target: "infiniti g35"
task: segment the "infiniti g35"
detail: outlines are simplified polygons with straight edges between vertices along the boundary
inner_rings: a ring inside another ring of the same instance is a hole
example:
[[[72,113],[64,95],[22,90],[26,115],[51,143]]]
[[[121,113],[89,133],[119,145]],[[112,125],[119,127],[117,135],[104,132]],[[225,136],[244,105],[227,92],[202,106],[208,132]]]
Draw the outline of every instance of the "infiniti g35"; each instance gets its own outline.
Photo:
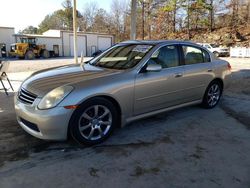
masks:
[[[216,106],[220,99],[223,89],[227,86],[230,75],[230,64],[226,61],[215,58],[212,53],[201,46],[190,42],[176,41],[128,41],[117,44],[93,59],[83,65],[82,64],[65,66],[45,70],[37,72],[32,75],[23,82],[15,98],[15,108],[18,122],[24,130],[34,136],[42,139],[57,140],[66,140],[70,134],[77,142],[88,144],[96,144],[101,142],[110,136],[115,127],[121,127],[132,121],[166,111],[177,108],[200,103],[206,108],[212,108]]]

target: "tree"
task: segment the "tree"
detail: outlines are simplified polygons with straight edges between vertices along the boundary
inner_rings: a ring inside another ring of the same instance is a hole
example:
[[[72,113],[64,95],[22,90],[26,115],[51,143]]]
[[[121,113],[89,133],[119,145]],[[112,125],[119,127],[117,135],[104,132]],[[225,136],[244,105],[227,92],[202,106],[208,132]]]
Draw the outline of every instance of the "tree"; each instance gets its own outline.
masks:
[[[209,0],[211,1],[207,3],[208,5],[210,20],[210,31],[211,33],[214,29],[214,0]]]
[[[38,28],[33,26],[29,26],[27,27],[23,30],[18,33],[20,34],[37,34],[38,32]]]
[[[92,31],[93,23],[94,25],[94,20],[99,8],[98,9],[98,5],[94,0],[93,2],[89,2],[84,5],[84,9],[82,13],[83,17],[85,20],[85,31]]]
[[[53,13],[46,16],[45,17],[43,21],[39,24],[39,28],[37,32],[42,33],[50,29],[70,30],[73,30],[73,9],[70,0],[66,0],[62,2],[63,9],[58,10],[53,12]],[[77,13],[78,23],[82,16],[81,14],[78,10]]]
[[[172,31],[175,32],[176,30],[176,17],[177,11],[179,7],[178,4],[181,2],[177,0],[169,0],[167,4],[165,5],[163,10],[169,13],[169,16],[173,18],[171,19],[170,17],[172,24]]]
[[[137,33],[138,39],[171,39],[175,38],[184,39],[188,39],[197,38],[197,34],[208,32],[212,32],[217,29],[224,27],[229,27],[231,30],[228,36],[229,39],[238,38],[240,30],[237,28],[250,24],[250,0],[163,0],[137,0],[137,14],[136,18],[137,26]],[[78,12],[78,25],[80,31],[91,32],[98,32],[114,34],[117,42],[129,39],[130,33],[131,11],[129,0],[113,0],[109,12],[101,8],[98,8],[97,2],[90,2],[85,4],[82,14]],[[53,29],[72,30],[72,5],[71,0],[64,0],[62,4],[62,9],[54,11],[52,14],[48,14],[40,24],[38,30],[39,34],[49,29]],[[29,33],[37,33],[36,28],[28,27],[22,32]]]
[[[73,30],[73,7],[71,1],[72,0],[65,0],[62,4],[62,5],[64,9],[63,11],[59,11],[58,14],[59,12],[59,16],[63,21],[64,27],[68,30]],[[79,17],[79,13],[78,12],[77,17]]]
[[[126,1],[117,0],[113,0],[111,4],[111,16],[112,20],[111,22],[113,25],[117,41],[125,40],[124,39],[124,35],[123,35],[125,31],[125,24],[126,14],[128,9],[128,5]]]
[[[99,9],[96,14],[93,20],[93,23],[91,27],[93,32],[97,32],[110,33],[110,26],[111,26],[108,21],[108,13],[103,9]]]

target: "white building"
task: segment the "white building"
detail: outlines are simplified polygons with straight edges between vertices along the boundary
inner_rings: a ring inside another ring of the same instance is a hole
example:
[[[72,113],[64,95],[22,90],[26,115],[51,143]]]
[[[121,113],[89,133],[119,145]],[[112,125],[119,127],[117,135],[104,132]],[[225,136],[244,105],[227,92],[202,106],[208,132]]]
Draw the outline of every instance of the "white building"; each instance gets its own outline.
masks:
[[[13,36],[14,34],[14,28],[12,27],[0,27],[0,58],[3,57],[7,56],[7,53],[10,49],[10,45],[15,42],[15,40]]]
[[[73,32],[69,31],[57,30],[49,30],[45,32],[41,35],[36,35],[30,34],[24,35],[14,34],[14,28],[0,27],[0,44],[6,44],[7,53],[10,49],[10,45],[16,42],[20,42],[20,37],[27,36],[34,36],[37,40],[37,44],[45,44],[48,51],[53,51],[60,56],[74,56],[73,39]],[[114,44],[115,39],[113,35],[96,33],[90,33],[78,32],[77,40],[78,50],[78,56],[80,56],[82,52],[84,56],[90,56],[98,50],[105,50]]]

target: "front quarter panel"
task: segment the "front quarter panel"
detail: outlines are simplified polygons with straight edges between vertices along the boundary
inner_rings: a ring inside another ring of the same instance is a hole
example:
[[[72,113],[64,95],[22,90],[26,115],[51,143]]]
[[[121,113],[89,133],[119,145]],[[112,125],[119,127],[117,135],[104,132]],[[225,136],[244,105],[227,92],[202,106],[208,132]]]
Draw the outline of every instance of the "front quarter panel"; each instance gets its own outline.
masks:
[[[74,89],[60,104],[60,106],[79,105],[85,101],[91,98],[99,96],[106,96],[111,97],[117,101],[120,106],[122,112],[122,116],[127,117],[132,115],[133,111],[134,89],[134,75],[133,71],[125,71],[122,73],[106,77],[99,78],[78,83],[74,84],[73,85]]]

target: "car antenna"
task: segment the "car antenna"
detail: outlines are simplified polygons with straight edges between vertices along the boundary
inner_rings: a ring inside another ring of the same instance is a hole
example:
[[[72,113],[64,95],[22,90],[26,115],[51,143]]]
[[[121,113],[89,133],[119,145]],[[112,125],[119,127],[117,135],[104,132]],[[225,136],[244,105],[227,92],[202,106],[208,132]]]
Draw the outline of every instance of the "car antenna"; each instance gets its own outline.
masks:
[[[85,64],[84,61],[83,50],[81,53],[81,58],[80,63],[83,70],[85,70],[84,65]]]

